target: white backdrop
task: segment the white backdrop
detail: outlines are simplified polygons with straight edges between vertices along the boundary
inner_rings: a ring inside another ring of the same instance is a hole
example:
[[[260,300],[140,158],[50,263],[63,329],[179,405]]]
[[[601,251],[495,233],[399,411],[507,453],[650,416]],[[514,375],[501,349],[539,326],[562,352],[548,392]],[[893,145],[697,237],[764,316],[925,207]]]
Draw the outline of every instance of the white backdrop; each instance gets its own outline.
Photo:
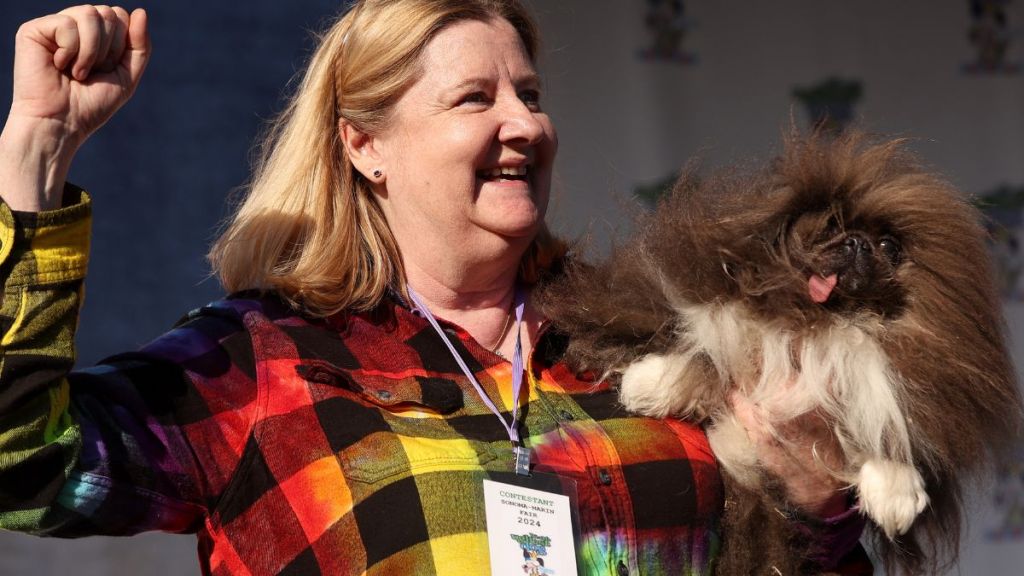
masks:
[[[973,513],[966,540],[963,547],[964,553],[961,563],[961,573],[966,576],[976,575],[991,576],[1014,576],[1024,573],[1024,460],[1019,460],[1011,468],[1013,473],[1000,477],[991,489],[977,496],[972,508]],[[1012,349],[1018,368],[1018,378],[1024,381],[1024,372],[1021,368],[1024,363],[1024,304],[1015,302],[1006,304],[1005,313],[1011,331]]]
[[[637,53],[652,43],[644,21],[649,3],[641,0],[535,1],[546,41],[547,106],[555,118],[561,137],[560,164],[561,194],[552,216],[568,230],[579,231],[592,221],[614,221],[621,207],[615,196],[628,193],[636,184],[654,181],[697,155],[711,166],[771,153],[792,116],[803,123],[804,109],[791,95],[793,87],[813,85],[831,75],[862,80],[864,96],[856,111],[864,127],[876,132],[911,137],[916,151],[967,193],[982,193],[1002,183],[1024,185],[1024,77],[1020,74],[967,74],[962,67],[976,58],[968,37],[970,20],[966,0],[857,0],[775,0],[771,2],[741,2],[734,0],[695,0],[684,2],[689,26],[683,46],[698,59],[691,65],[641,59]],[[1024,1],[1009,4],[1009,23],[1014,35],[1007,60],[1024,61]]]

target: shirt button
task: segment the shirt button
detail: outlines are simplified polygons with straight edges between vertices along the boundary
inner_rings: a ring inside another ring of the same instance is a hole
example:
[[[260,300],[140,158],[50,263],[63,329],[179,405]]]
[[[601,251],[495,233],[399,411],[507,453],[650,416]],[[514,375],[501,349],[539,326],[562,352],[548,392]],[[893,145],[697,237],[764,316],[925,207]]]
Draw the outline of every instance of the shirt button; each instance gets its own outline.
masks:
[[[599,471],[599,477],[600,481],[603,485],[608,486],[612,484],[612,478],[610,474],[607,469],[601,468]]]
[[[563,409],[559,413],[562,419],[565,420],[570,421],[574,420],[574,417],[572,413],[568,411]]]
[[[629,571],[626,565],[621,561],[618,564],[616,569],[618,576],[628,576]]]

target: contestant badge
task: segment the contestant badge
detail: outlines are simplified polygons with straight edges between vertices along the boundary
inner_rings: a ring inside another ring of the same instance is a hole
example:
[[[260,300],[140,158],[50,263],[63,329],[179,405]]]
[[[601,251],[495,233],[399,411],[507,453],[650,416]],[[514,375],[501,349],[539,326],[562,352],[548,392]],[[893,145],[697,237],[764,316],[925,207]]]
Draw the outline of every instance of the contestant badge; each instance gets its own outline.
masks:
[[[492,576],[577,576],[576,555],[570,498],[565,495],[484,479],[484,494]]]

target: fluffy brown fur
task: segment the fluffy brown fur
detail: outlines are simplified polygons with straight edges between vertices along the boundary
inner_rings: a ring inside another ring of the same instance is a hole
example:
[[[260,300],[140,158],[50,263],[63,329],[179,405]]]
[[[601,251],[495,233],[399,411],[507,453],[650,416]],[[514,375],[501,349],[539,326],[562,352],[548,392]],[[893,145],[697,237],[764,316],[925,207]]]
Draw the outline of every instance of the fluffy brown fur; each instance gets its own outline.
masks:
[[[638,233],[599,264],[570,263],[565,273],[538,290],[535,298],[543,313],[570,336],[567,357],[576,368],[603,372],[617,380],[648,358],[671,358],[652,399],[632,393],[625,406],[656,416],[674,415],[695,419],[712,429],[729,418],[728,392],[735,389],[774,411],[776,425],[812,411],[825,416],[843,447],[846,466],[834,473],[863,495],[858,475],[867,461],[901,463],[923,481],[929,504],[902,524],[892,519],[885,530],[868,523],[889,573],[932,574],[957,561],[964,488],[981,474],[1021,427],[1021,402],[1005,344],[999,301],[993,283],[979,214],[946,182],[922,169],[897,140],[877,142],[855,133],[839,138],[818,135],[789,137],[783,154],[763,170],[722,172],[705,179],[684,175],[653,214],[637,222]],[[743,476],[743,466],[724,463],[727,498],[719,574],[800,573],[805,550],[776,509],[786,509],[776,482],[755,465],[755,481]],[[879,366],[871,378],[860,373],[864,357]]]

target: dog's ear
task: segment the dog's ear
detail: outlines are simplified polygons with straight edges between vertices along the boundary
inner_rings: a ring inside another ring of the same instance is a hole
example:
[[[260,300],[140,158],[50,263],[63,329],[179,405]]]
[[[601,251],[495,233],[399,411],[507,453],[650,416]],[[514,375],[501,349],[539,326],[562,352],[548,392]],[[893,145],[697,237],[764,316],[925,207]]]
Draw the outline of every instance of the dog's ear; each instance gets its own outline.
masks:
[[[577,261],[568,261],[563,274],[539,286],[534,293],[534,301],[543,315],[551,321],[555,329],[569,336],[569,345],[565,358],[575,370],[613,371],[643,354],[666,351],[670,347],[675,330],[674,322],[675,316],[656,280],[651,277],[649,266],[645,266],[645,256],[634,246],[614,250],[611,257],[598,265]]]

